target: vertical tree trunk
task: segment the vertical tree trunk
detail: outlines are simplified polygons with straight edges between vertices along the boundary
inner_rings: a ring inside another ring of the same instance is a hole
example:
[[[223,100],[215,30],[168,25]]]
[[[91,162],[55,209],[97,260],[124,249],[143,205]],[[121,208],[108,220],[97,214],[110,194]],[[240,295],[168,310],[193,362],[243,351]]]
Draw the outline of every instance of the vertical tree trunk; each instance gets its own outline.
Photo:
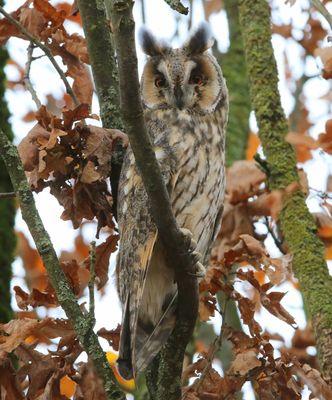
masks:
[[[223,57],[218,57],[226,80],[229,92],[230,107],[226,138],[226,166],[231,166],[235,161],[245,159],[248,139],[249,127],[249,117],[251,109],[249,94],[249,90],[242,36],[240,26],[238,8],[238,0],[224,0],[224,7],[227,15],[229,30],[230,47],[227,53]],[[237,309],[236,303],[232,300],[225,297],[221,291],[218,296],[218,301],[222,310],[225,310],[225,321],[227,325],[237,330],[242,330],[241,324]],[[228,369],[234,357],[231,342],[225,339],[220,354],[220,358],[224,372]],[[224,305],[227,299],[226,310]],[[240,392],[237,398],[241,398]]]
[[[239,0],[240,23],[242,27],[250,85],[251,100],[255,111],[259,129],[259,133],[267,160],[269,172],[269,185],[271,189],[284,189],[294,182],[298,182],[295,154],[291,147],[285,140],[288,128],[280,100],[278,89],[278,74],[271,41],[271,32],[269,7],[266,0]],[[293,258],[293,270],[299,281],[306,307],[313,324],[322,376],[332,385],[332,304],[331,300],[332,286],[332,279],[328,272],[327,266],[324,258],[324,249],[323,245],[316,235],[316,227],[312,217],[305,203],[304,194],[298,188],[287,195],[279,218],[282,231]]]
[[[15,201],[12,199],[0,199],[0,323],[8,322],[12,317],[10,287],[10,283],[12,275],[12,262],[14,258],[14,253],[16,245],[16,237],[14,232],[15,212]],[[5,48],[0,48],[0,126],[10,140],[14,138],[8,121],[9,117],[9,111],[4,97],[6,81],[4,71],[4,67],[8,58],[8,54]],[[9,176],[2,160],[0,158],[0,193],[13,191]],[[4,5],[1,0],[0,5]]]
[[[222,69],[226,79],[229,93],[230,106],[226,140],[226,165],[229,166],[235,161],[240,160],[245,158],[249,131],[249,116],[251,109],[249,94],[249,90],[245,60],[244,54],[243,41],[241,33],[238,10],[238,0],[224,0],[224,7],[227,15],[229,30],[230,47],[226,55],[222,58],[221,63]]]

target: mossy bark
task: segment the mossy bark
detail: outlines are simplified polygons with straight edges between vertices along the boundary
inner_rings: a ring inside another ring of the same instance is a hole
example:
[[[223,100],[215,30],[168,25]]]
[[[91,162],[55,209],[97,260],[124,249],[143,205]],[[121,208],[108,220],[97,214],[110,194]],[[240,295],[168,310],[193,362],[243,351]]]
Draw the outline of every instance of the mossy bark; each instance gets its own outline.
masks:
[[[12,276],[12,264],[14,257],[14,253],[16,245],[16,238],[14,230],[15,216],[15,203],[14,199],[0,199],[0,323],[5,323],[12,319],[13,315],[11,305],[10,284]],[[5,48],[0,48],[0,126],[10,140],[14,137],[9,122],[9,111],[4,97],[6,80],[4,72],[4,67],[8,58],[8,54]],[[13,190],[8,173],[2,160],[0,158],[0,193],[10,192]]]
[[[227,14],[229,29],[230,47],[226,55],[221,58],[221,65],[227,84],[229,91],[229,99],[230,103],[229,118],[227,127],[226,146],[226,165],[229,166],[235,161],[240,160],[245,158],[248,139],[249,127],[249,117],[251,109],[249,93],[249,89],[241,30],[240,26],[238,10],[238,0],[224,0],[224,7]]]
[[[281,104],[278,89],[278,74],[271,41],[270,13],[267,0],[239,0],[240,23],[242,27],[250,85],[251,101],[256,114],[259,130],[259,134],[267,160],[267,164],[269,172],[269,185],[271,189],[285,189],[291,184],[298,181],[295,153],[289,144],[284,140],[288,130],[288,125]],[[324,258],[324,249],[323,245],[316,235],[316,227],[312,217],[305,203],[304,195],[298,189],[290,192],[285,201],[279,218],[282,231],[290,251],[293,256],[293,270],[299,281],[306,307],[313,324],[321,371],[328,384],[332,384],[332,304],[331,300],[332,286],[332,279],[328,272],[327,266]]]
[[[245,159],[248,139],[249,127],[249,117],[251,109],[249,90],[245,59],[243,43],[239,19],[238,6],[238,0],[224,0],[224,8],[227,14],[229,33],[230,47],[227,53],[223,56],[217,55],[219,61],[228,86],[230,105],[226,139],[226,166],[231,166],[235,161]],[[218,296],[218,300],[220,307],[225,313],[225,321],[227,325],[237,330],[243,329],[238,314],[237,307],[234,301],[226,298],[221,292]],[[229,368],[234,357],[231,342],[225,339],[222,346],[222,351],[218,353],[224,372]],[[241,398],[241,394],[238,394],[238,398]]]

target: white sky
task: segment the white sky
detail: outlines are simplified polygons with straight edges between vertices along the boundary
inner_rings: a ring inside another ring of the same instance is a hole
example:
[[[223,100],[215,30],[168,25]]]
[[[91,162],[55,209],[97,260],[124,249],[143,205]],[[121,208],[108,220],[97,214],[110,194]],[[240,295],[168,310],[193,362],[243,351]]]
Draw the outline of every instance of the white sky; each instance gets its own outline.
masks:
[[[71,227],[71,223],[60,220],[62,210],[55,199],[45,192],[35,195],[38,209],[58,253],[62,250],[71,250],[75,233]],[[311,133],[315,136],[324,131],[324,126],[327,115],[326,103],[316,99],[326,94],[329,89],[328,83],[319,76],[320,66],[318,61],[313,59],[306,67],[307,73],[318,78],[306,83],[305,90],[312,120],[318,122]],[[284,50],[288,55],[290,67],[298,76],[302,73],[301,53],[298,46],[290,40],[286,41],[278,36],[274,36],[273,42],[281,78],[280,87],[283,105],[287,114],[291,112],[293,105],[293,99],[289,89],[289,85],[284,79]],[[159,37],[169,39],[173,37],[175,29],[174,14],[163,0],[146,0],[146,13],[147,27]],[[48,92],[60,98],[64,92],[63,85],[47,60],[44,58],[32,64],[31,80],[41,100],[45,102]],[[19,89],[19,91],[8,91],[7,98],[12,115],[11,120],[16,137],[17,144],[27,133],[34,123],[27,124],[22,122],[22,118],[28,111],[36,109],[29,93]],[[112,277],[103,298],[99,298],[96,307],[97,329],[103,326],[109,329],[115,327],[121,319],[121,314]],[[305,169],[308,174],[310,186],[324,191],[326,178],[332,171],[331,157],[321,157],[316,151],[313,159],[307,163]],[[289,291],[283,301],[283,305],[294,315],[300,328],[305,326],[301,295],[289,284],[285,284],[280,287],[280,291]],[[299,12],[300,4],[307,5],[307,0],[300,0],[292,7],[285,5],[283,0],[279,0],[280,14],[274,16],[276,21],[282,23],[293,21],[300,29],[305,22],[304,16]],[[286,339],[288,344],[294,332],[293,328],[282,322],[262,309],[257,320],[271,332],[281,333]],[[218,40],[219,49],[224,52],[229,45],[227,24],[225,13],[221,12],[212,16],[210,22],[213,34]],[[24,67],[28,42],[11,38],[9,42],[10,56]],[[21,260],[17,259],[14,264],[14,273],[13,286],[18,284],[24,288],[23,278],[24,274]],[[195,5],[193,12],[193,27],[197,26],[203,18],[203,11],[200,5]],[[6,11],[12,11],[23,4],[23,0],[8,0],[5,5]],[[30,237],[19,212],[16,221],[16,228]],[[134,11],[137,27],[141,25],[140,1],[136,1]],[[180,30],[180,42],[184,41],[187,36],[186,24],[182,24]],[[92,240],[94,235],[93,227],[87,227],[84,232],[88,241]],[[15,79],[15,68],[10,66],[6,68],[9,79]],[[309,202],[311,208],[317,212],[318,206],[317,199],[313,198]],[[140,49],[138,49],[140,71],[144,63],[144,57]],[[245,400],[255,399],[250,390],[246,390]],[[77,25],[69,22],[68,29],[77,31]],[[221,321],[217,316],[213,322],[218,330]],[[271,253],[275,253],[275,247],[269,238]],[[113,255],[110,270],[112,275],[114,269],[114,257]],[[98,113],[96,99],[93,104],[94,112]],[[255,130],[255,120],[251,117],[251,127]],[[185,21],[187,17],[181,16],[181,20]],[[12,305],[17,308],[14,300]],[[329,110],[331,119],[331,107]]]

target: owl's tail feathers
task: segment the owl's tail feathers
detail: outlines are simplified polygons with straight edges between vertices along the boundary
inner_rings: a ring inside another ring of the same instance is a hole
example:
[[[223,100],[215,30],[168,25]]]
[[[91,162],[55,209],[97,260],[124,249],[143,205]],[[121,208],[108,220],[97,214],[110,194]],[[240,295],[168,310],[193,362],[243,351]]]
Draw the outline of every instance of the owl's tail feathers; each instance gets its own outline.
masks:
[[[129,295],[126,302],[126,303],[121,332],[119,350],[119,356],[117,361],[117,365],[119,372],[124,379],[133,379],[133,370],[131,358],[131,346],[130,323],[129,300]]]
[[[139,373],[144,371],[155,357],[166,342],[173,329],[174,329],[176,316],[177,292],[171,300],[162,316],[150,335],[149,335],[142,329],[138,326],[136,334],[136,353],[135,372]]]

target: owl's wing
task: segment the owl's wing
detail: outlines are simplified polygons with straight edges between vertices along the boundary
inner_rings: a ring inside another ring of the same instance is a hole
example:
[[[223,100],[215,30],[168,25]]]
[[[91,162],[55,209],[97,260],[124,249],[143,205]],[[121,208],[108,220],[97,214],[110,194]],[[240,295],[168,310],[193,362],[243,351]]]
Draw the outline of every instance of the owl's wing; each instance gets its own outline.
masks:
[[[118,364],[119,371],[124,378],[129,378],[144,369],[137,364],[141,348],[146,348],[145,343],[149,336],[142,327],[138,327],[138,314],[143,292],[145,280],[154,247],[158,237],[158,232],[149,211],[149,201],[142,181],[135,165],[133,153],[129,147],[125,158],[120,180],[118,208],[120,235],[120,245],[117,263],[117,271],[118,289],[123,309],[122,329],[120,341]],[[174,177],[169,166],[161,164],[161,168],[164,180],[170,191],[174,183]],[[144,365],[150,362],[154,356],[148,347]],[[157,335],[157,342],[160,342],[160,335]],[[161,348],[159,343],[157,351]]]

